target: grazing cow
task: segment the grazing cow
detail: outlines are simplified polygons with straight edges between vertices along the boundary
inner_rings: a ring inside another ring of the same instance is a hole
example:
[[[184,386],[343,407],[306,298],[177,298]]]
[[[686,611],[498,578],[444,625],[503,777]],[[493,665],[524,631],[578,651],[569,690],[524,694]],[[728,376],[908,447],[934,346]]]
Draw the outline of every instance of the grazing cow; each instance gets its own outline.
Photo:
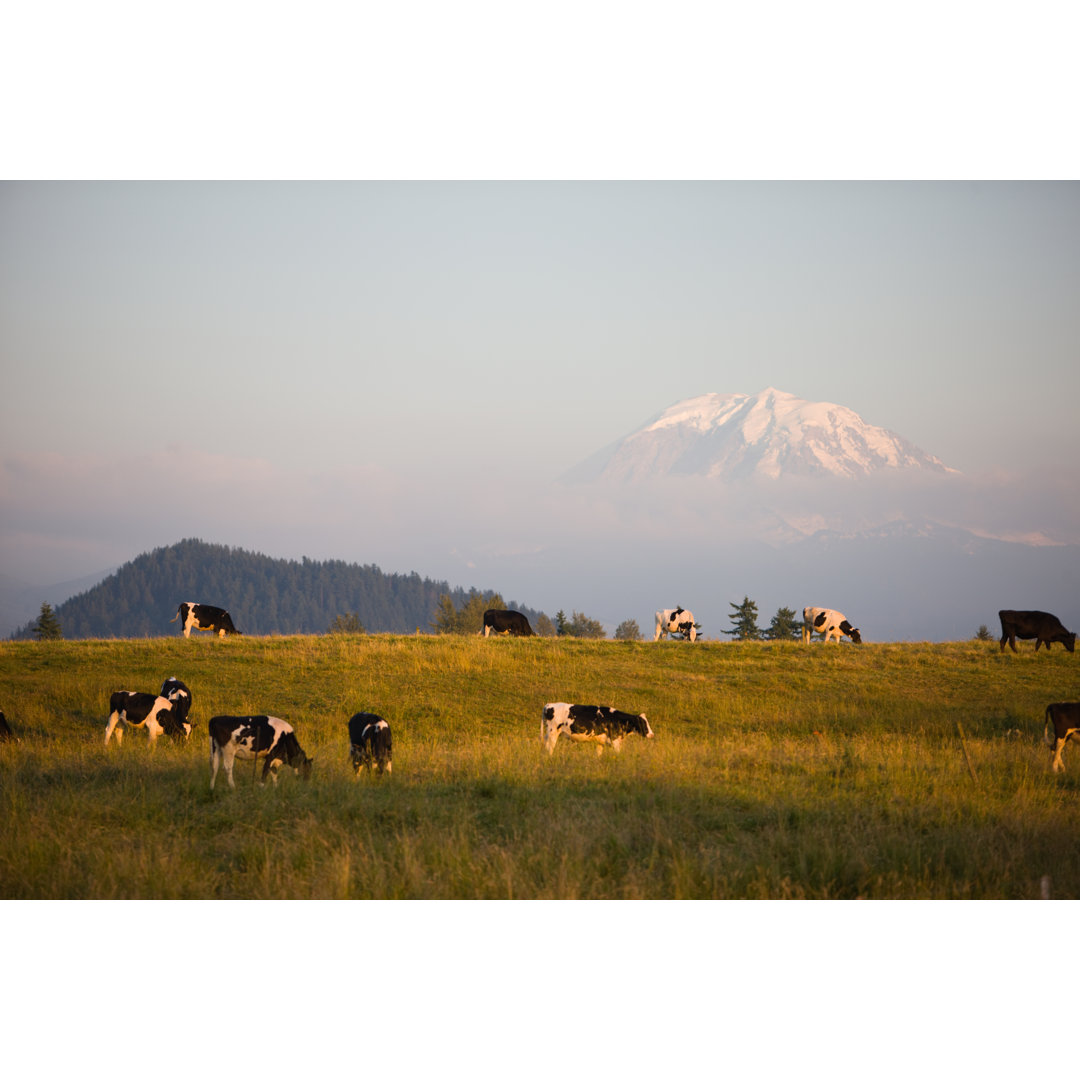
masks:
[[[0,710],[0,742],[13,741],[18,741],[15,737],[9,725],[3,712]]]
[[[492,631],[513,636],[535,636],[525,615],[517,611],[498,609],[489,609],[484,612],[482,633],[485,638],[489,636]]]
[[[185,602],[179,605],[177,615],[169,622],[175,622],[180,618],[185,639],[189,637],[191,629],[217,633],[220,638],[230,634],[242,635],[232,623],[230,614],[224,609],[204,604]]]
[[[1000,610],[999,615],[1002,631],[1000,642],[1000,652],[1004,650],[1007,641],[1014,653],[1017,652],[1015,640],[1018,636],[1023,640],[1036,638],[1035,652],[1044,643],[1048,651],[1052,642],[1061,642],[1069,653],[1073,652],[1075,647],[1076,634],[1066,630],[1058,618],[1052,614],[1033,610]]]
[[[826,609],[815,607],[804,607],[802,637],[803,643],[810,643],[813,632],[821,633],[827,643],[833,635],[839,644],[842,635],[848,636],[854,644],[861,644],[862,640],[859,629],[853,627],[843,614],[833,609]]]
[[[611,746],[616,752],[620,751],[623,738],[628,734],[636,733],[646,738],[653,738],[654,734],[644,713],[637,715],[622,712],[613,708],[557,702],[544,705],[541,729],[541,739],[550,756],[561,734],[574,741],[591,741],[597,743],[597,754],[601,755],[605,746]]]
[[[278,768],[284,763],[293,769],[304,780],[309,779],[313,760],[306,755],[299,744],[292,726],[285,721],[268,715],[246,716],[221,716],[212,717],[208,723],[211,755],[211,790],[213,790],[219,766],[224,765],[230,787],[235,788],[233,777],[234,759],[265,759],[260,782],[264,783],[268,774],[276,785]]]
[[[110,709],[105,735],[106,747],[115,730],[117,744],[122,744],[123,728],[119,726],[121,722],[135,728],[144,728],[148,733],[149,742],[152,746],[159,735],[165,733],[178,740],[185,738],[190,734],[192,724],[177,718],[169,700],[162,696],[149,693],[118,691],[111,694]]]
[[[392,737],[389,725],[382,717],[366,712],[359,712],[349,720],[350,756],[357,778],[364,767],[370,774],[373,764],[379,774],[392,772]]]
[[[1060,702],[1047,705],[1045,712],[1046,722],[1044,732],[1045,741],[1052,750],[1051,768],[1053,772],[1064,771],[1065,767],[1062,758],[1063,749],[1070,738],[1080,739],[1080,702]]]
[[[681,634],[691,642],[696,641],[697,631],[694,617],[691,611],[678,607],[674,609],[667,609],[655,612],[655,626],[654,641],[658,641],[666,634]]]
[[[189,688],[181,681],[174,677],[169,677],[163,683],[159,695],[169,700],[174,714],[181,723],[185,721],[189,712],[192,700]]]

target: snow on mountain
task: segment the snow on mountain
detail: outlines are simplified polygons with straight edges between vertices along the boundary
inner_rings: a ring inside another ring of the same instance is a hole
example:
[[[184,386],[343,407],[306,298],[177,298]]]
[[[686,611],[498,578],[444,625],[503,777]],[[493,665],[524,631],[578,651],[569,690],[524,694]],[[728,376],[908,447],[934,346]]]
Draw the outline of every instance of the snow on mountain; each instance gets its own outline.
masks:
[[[670,475],[695,475],[718,479],[777,478],[789,476],[863,477],[885,470],[926,470],[940,474],[956,472],[892,431],[867,424],[857,413],[843,406],[825,402],[811,402],[771,387],[755,395],[710,393],[676,403],[648,422],[645,426],[595,454],[563,477],[570,482],[607,481],[630,482]]]

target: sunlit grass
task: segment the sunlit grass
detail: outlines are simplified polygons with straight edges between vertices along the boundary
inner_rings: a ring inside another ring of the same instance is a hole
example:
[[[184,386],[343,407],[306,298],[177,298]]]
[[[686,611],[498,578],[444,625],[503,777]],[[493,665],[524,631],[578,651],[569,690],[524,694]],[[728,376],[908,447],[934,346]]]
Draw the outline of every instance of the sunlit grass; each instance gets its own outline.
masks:
[[[994,643],[840,646],[446,638],[378,636],[11,643],[0,644],[0,705],[22,741],[0,747],[0,895],[10,898],[411,898],[1038,897],[1041,876],[1050,874],[1055,897],[1080,896],[1080,859],[1075,845],[1080,749],[1066,751],[1067,774],[1050,775],[1042,733],[1045,703],[1080,698],[1080,661],[1062,652],[1002,656]],[[237,790],[210,790],[206,719],[218,713],[269,712],[291,721],[316,768],[309,785],[285,771],[278,786],[258,787],[250,764],[236,763]],[[152,753],[142,733],[128,732],[122,747],[103,747],[108,698],[115,689],[156,690],[167,675],[180,676],[193,690],[196,731],[187,746],[162,741]],[[561,742],[551,758],[540,749],[540,711],[548,700],[584,701],[648,713],[656,739],[627,739],[621,756]],[[393,776],[355,780],[348,760],[347,719],[363,708],[390,721],[395,745]],[[963,756],[957,722],[962,725],[975,780]]]

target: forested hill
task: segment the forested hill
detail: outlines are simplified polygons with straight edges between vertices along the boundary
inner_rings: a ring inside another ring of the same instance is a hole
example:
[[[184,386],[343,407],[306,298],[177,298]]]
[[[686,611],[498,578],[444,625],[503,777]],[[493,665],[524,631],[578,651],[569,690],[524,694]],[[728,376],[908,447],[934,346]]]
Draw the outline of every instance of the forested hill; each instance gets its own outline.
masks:
[[[458,609],[478,590],[452,589],[447,583],[409,574],[387,574],[374,565],[277,559],[236,548],[190,539],[140,555],[93,588],[55,607],[65,639],[160,636],[179,633],[180,622],[170,623],[183,600],[205,603],[228,609],[238,630],[251,634],[324,633],[339,615],[356,615],[368,632],[429,632],[441,594],[449,594]],[[534,620],[539,613],[512,601],[507,604]],[[29,638],[32,623],[12,637]]]

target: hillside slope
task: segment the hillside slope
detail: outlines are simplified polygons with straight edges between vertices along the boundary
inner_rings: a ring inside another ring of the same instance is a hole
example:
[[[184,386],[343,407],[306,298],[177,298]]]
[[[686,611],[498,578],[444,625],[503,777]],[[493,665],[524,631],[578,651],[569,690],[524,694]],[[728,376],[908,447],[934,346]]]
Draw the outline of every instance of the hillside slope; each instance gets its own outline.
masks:
[[[342,561],[285,560],[190,538],[139,556],[97,585],[57,606],[56,611],[66,638],[153,637],[179,633],[179,623],[171,623],[182,601],[202,602],[229,609],[236,627],[248,634],[324,633],[338,615],[355,613],[368,632],[428,632],[440,595],[449,594],[458,608],[475,592],[413,574],[387,574],[374,565],[349,564]],[[539,613],[513,602],[509,603],[534,621]],[[12,637],[30,637],[29,625]]]

